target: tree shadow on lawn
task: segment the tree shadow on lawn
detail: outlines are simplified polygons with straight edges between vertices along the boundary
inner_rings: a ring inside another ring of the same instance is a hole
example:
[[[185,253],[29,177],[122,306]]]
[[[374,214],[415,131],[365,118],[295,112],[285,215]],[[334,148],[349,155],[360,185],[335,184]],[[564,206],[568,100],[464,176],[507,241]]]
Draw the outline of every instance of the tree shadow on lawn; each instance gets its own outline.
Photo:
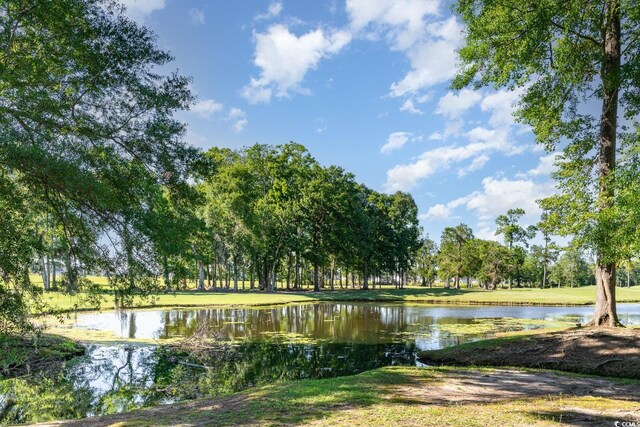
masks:
[[[559,423],[563,425],[583,427],[596,426],[613,426],[620,425],[624,422],[638,421],[629,417],[628,414],[621,414],[621,416],[610,416],[597,414],[590,411],[583,411],[577,408],[572,410],[560,411],[528,412],[528,414],[535,418],[546,421],[551,421]]]
[[[550,372],[526,372],[511,370],[471,370],[396,368],[385,368],[349,377],[342,377],[320,380],[310,380],[278,384],[221,398],[201,400],[158,407],[95,419],[87,419],[68,422],[62,425],[110,426],[116,423],[120,426],[133,425],[173,425],[181,423],[187,425],[258,425],[307,424],[341,411],[364,409],[379,404],[392,406],[478,404],[548,396],[597,396],[637,400],[640,386],[617,384],[609,380],[586,377],[569,377]],[[533,415],[553,417],[557,414],[544,412]]]
[[[509,366],[554,369],[585,374],[592,374],[625,378],[640,379],[640,332],[633,329],[601,329],[582,328],[557,332],[504,339],[500,338],[464,344],[458,347],[451,347],[439,350],[420,352],[417,358],[425,363],[464,366]]]

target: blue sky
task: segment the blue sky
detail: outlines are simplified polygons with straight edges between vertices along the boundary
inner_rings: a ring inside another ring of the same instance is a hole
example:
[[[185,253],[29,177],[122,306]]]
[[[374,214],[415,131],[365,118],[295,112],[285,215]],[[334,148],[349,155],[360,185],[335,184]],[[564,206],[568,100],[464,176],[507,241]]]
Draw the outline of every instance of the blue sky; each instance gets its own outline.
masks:
[[[259,142],[273,145],[293,141],[304,144],[323,165],[336,164],[355,174],[358,180],[379,191],[409,191],[419,206],[422,227],[438,241],[443,227],[464,222],[471,226],[478,237],[495,239],[495,217],[515,206],[526,209],[525,224],[536,223],[541,212],[534,201],[554,191],[549,176],[555,158],[535,144],[530,130],[514,122],[511,113],[519,94],[504,90],[450,91],[449,86],[457,65],[456,50],[460,45],[464,28],[451,12],[450,2],[433,0],[330,0],[324,1],[192,0],[122,0],[130,17],[150,27],[157,34],[159,45],[176,56],[172,67],[193,78],[193,90],[199,99],[190,111],[179,115],[188,125],[187,141],[204,149],[214,146],[237,148]]]

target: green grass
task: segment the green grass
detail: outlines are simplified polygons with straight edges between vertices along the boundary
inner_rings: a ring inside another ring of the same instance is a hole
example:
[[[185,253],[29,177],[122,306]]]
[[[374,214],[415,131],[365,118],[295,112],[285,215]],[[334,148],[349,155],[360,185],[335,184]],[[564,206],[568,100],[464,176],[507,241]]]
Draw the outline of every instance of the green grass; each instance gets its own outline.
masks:
[[[38,369],[51,363],[55,363],[78,355],[84,353],[84,348],[71,339],[53,335],[45,334],[39,336],[25,337],[21,337],[10,335],[0,335],[0,378],[18,375],[30,370]]]
[[[278,291],[273,293],[253,291],[198,292],[193,290],[157,295],[149,299],[136,299],[133,306],[142,308],[162,306],[170,307],[219,306],[263,306],[293,303],[305,303],[319,301],[360,301],[439,304],[485,304],[508,305],[578,305],[593,304],[595,296],[595,286],[590,287],[541,289],[521,288],[509,290],[503,289],[488,291],[476,288],[470,289],[455,289],[411,287],[399,290],[386,288],[366,291],[356,290],[324,290],[320,293],[306,292],[292,292]],[[64,310],[83,309],[96,309],[93,305],[87,304],[82,294],[75,296],[69,296],[58,293],[47,293],[44,300],[53,308]],[[617,289],[617,302],[640,302],[640,287],[622,288]],[[100,308],[107,309],[113,308],[114,304],[113,296],[108,292],[104,292]]]
[[[581,417],[581,426],[585,421],[606,423],[616,419],[620,412],[629,412],[637,409],[637,402],[615,398],[589,397],[572,397],[560,393],[528,398],[523,394],[520,398],[496,401],[491,390],[484,391],[484,396],[478,396],[478,390],[466,390],[465,382],[456,381],[455,390],[449,389],[458,372],[447,368],[425,369],[410,367],[386,367],[354,376],[317,380],[304,380],[262,387],[221,398],[202,400],[132,412],[98,420],[99,425],[138,426],[185,424],[194,425],[262,425],[310,425],[325,426],[348,425],[368,426],[372,425],[391,426],[459,426],[516,425],[557,426],[572,416]],[[466,372],[481,382],[484,375],[494,371],[485,369],[473,369]],[[474,397],[484,397],[486,401],[472,401]],[[498,378],[495,386],[500,388],[499,375],[493,375]],[[528,388],[528,384],[521,384],[524,391]],[[89,420],[84,420],[85,425],[93,425]]]

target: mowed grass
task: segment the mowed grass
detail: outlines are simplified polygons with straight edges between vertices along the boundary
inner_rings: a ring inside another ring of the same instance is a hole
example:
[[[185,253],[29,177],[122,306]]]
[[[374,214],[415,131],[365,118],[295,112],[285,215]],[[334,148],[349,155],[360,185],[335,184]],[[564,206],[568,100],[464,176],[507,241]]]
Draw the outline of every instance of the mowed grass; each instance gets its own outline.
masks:
[[[496,392],[503,393],[495,397],[491,389],[479,393],[477,388],[467,388],[467,381],[456,380],[457,372],[446,368],[423,369],[412,367],[387,367],[352,376],[317,380],[305,380],[276,384],[242,392],[221,398],[200,400],[164,406],[102,418],[74,421],[69,425],[132,426],[194,425],[254,425],[375,426],[558,426],[567,421],[580,421],[580,425],[613,425],[613,420],[621,420],[621,414],[637,413],[638,403],[628,396],[617,395],[613,398],[568,395],[559,391],[547,394],[526,391],[532,389],[524,381],[516,386],[522,391],[515,394],[505,393],[505,387],[514,387],[500,382],[500,372],[493,374]],[[476,369],[465,371],[471,382],[481,384],[491,370]],[[572,381],[571,377],[559,375],[554,378],[560,381]]]
[[[279,290],[275,292],[240,290],[236,292],[229,290],[206,291],[202,292],[191,290],[155,295],[148,298],[135,298],[133,307],[184,307],[207,306],[264,306],[294,303],[307,303],[319,301],[360,301],[383,302],[449,304],[537,305],[580,305],[593,304],[595,297],[595,286],[575,288],[549,288],[545,289],[531,288],[499,289],[495,291],[489,291],[477,288],[467,289],[457,289],[410,287],[403,289],[395,289],[391,287],[366,291],[350,289],[346,290],[333,290],[325,289],[318,293],[308,291],[288,292]],[[106,279],[99,277],[87,278],[106,288],[101,295],[101,302],[99,306],[89,303],[83,294],[72,296],[57,292],[45,293],[44,300],[51,309],[65,310],[110,309],[114,308],[114,297],[107,289]],[[640,302],[640,286],[628,288],[617,288],[617,302]]]

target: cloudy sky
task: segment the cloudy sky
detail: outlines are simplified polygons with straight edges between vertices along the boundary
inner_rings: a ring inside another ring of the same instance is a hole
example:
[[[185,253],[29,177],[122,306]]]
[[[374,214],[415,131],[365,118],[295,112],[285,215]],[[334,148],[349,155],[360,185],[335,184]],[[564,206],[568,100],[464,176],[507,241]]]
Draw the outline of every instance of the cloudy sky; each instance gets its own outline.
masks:
[[[540,213],[535,201],[553,191],[549,176],[554,157],[535,145],[530,130],[514,122],[511,113],[519,93],[491,90],[451,92],[448,87],[457,67],[456,50],[460,45],[464,28],[451,13],[451,3],[440,0],[328,0],[324,1],[192,0],[122,0],[127,6],[129,16],[156,31],[159,45],[175,56],[174,68],[191,77],[198,100],[193,108],[179,117],[189,124],[188,142],[205,149],[214,145],[237,148],[255,143],[278,144],[294,141],[304,144],[321,163],[340,165],[370,187],[383,192],[409,191],[418,203],[422,227],[438,241],[443,227],[467,222],[481,238],[494,238],[494,218],[515,206],[527,210],[526,224],[536,223]]]

